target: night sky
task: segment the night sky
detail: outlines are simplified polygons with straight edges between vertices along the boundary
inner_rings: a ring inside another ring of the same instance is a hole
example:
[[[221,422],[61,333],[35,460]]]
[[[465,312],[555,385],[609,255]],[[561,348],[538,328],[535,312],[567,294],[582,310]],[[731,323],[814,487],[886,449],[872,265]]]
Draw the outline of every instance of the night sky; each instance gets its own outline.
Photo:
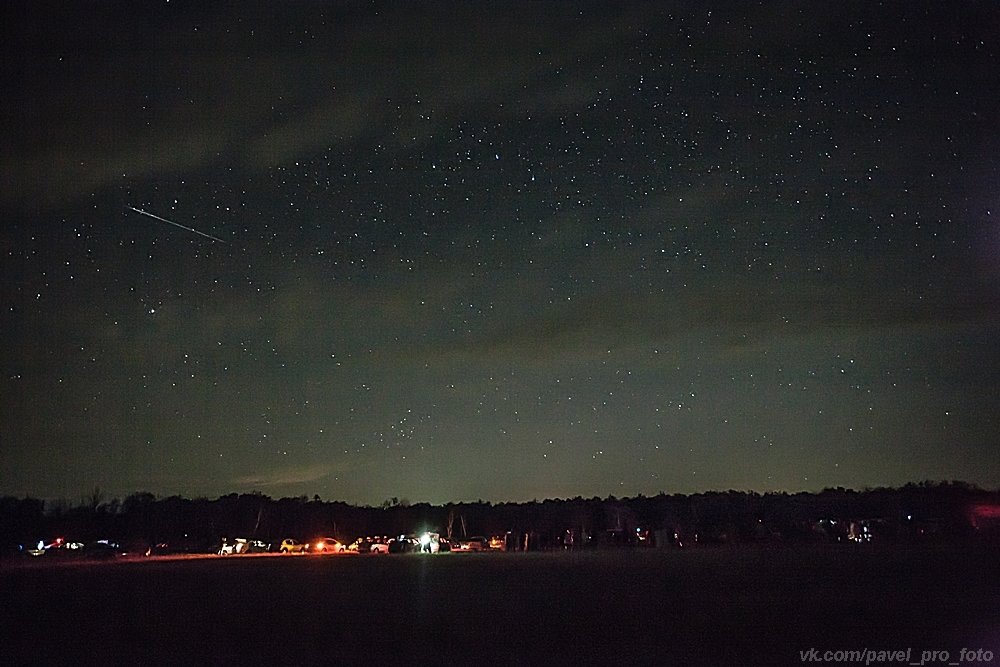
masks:
[[[699,492],[706,490],[800,491],[953,479],[1000,487],[1000,10],[991,2],[801,3],[385,3],[7,3],[5,7],[0,181],[2,309],[0,316],[0,494],[77,500],[98,486],[108,498],[141,490],[192,497],[251,491],[371,504],[393,497],[432,502]]]

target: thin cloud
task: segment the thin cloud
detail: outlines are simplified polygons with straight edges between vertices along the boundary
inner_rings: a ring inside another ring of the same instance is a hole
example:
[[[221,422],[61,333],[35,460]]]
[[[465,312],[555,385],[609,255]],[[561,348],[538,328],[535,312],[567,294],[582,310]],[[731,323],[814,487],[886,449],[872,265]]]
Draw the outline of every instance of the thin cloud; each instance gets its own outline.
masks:
[[[257,473],[243,476],[232,479],[231,483],[240,487],[266,488],[310,484],[322,480],[336,472],[336,466],[329,464],[314,464],[310,465],[288,467],[265,473]]]

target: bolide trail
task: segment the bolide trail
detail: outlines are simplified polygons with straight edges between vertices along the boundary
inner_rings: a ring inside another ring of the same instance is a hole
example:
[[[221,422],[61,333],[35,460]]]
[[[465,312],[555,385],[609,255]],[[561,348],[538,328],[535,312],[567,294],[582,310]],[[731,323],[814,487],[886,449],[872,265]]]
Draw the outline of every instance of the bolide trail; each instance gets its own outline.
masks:
[[[225,240],[183,225],[132,206],[126,204],[126,208],[149,217],[175,226],[221,243],[227,243]]]

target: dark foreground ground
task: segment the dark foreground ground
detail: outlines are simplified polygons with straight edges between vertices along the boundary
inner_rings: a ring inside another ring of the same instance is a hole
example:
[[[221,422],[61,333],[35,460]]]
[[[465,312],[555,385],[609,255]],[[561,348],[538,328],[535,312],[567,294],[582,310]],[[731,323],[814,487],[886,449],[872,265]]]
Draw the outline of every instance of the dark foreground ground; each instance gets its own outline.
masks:
[[[666,551],[623,551],[590,553],[239,557],[7,567],[0,570],[0,664],[196,664],[289,665],[590,664],[763,665],[802,664],[799,651],[911,650],[910,661],[917,665],[926,651],[947,651],[956,664],[962,648],[992,650],[993,663],[963,663],[1000,665],[1000,554],[994,550],[936,547],[890,549],[848,545],[816,547],[756,547]]]

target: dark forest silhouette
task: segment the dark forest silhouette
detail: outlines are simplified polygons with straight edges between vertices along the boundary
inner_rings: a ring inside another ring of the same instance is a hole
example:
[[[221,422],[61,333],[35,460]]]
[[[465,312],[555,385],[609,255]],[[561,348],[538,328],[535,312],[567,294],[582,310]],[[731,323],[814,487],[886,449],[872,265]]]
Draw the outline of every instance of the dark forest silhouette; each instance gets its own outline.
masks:
[[[261,493],[231,494],[214,499],[159,498],[145,491],[106,501],[98,489],[78,504],[9,497],[0,498],[0,534],[5,555],[16,551],[18,546],[62,536],[83,542],[111,539],[129,550],[144,550],[158,546],[165,551],[212,552],[226,536],[258,539],[275,545],[287,536],[303,540],[326,534],[347,542],[362,535],[399,535],[430,531],[461,537],[466,535],[507,536],[509,548],[523,548],[527,537],[528,549],[575,548],[645,544],[680,545],[761,542],[843,541],[863,533],[879,541],[996,540],[1000,521],[1000,491],[987,491],[962,482],[921,482],[894,488],[855,490],[832,488],[816,493],[763,493],[734,491],[645,496],[491,503],[484,501],[431,505],[392,498],[375,507],[320,500],[319,496],[274,499]]]

